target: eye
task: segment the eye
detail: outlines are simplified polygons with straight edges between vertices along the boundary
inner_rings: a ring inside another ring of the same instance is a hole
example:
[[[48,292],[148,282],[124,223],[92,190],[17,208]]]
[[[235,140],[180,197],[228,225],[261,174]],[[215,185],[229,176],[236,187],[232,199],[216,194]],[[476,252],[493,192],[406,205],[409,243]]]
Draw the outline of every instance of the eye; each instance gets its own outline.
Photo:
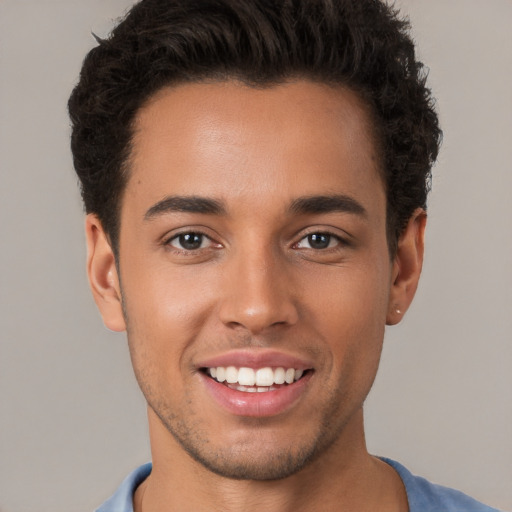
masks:
[[[339,237],[332,235],[328,233],[322,233],[311,233],[302,239],[297,243],[296,247],[302,249],[308,249],[321,250],[330,248],[335,247],[341,243]]]
[[[168,241],[167,244],[177,249],[181,250],[192,251],[205,248],[211,245],[212,241],[205,235],[201,233],[195,232],[186,232],[175,236]]]

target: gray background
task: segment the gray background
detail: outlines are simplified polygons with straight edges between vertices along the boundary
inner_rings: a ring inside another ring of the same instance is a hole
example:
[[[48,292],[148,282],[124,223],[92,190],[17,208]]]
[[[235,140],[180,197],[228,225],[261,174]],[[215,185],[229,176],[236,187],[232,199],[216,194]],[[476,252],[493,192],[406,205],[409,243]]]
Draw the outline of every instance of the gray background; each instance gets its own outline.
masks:
[[[0,511],[5,512],[69,512],[91,510],[110,494],[129,470],[149,459],[144,402],[132,376],[124,336],[107,332],[96,311],[86,283],[82,211],[68,147],[69,130],[65,104],[86,51],[94,45],[90,30],[105,36],[115,19],[132,3],[128,0],[0,0],[0,279]],[[417,297],[403,324],[388,330],[380,373],[366,407],[369,450],[398,459],[410,469],[440,483],[457,487],[494,506],[512,510],[512,236],[512,30],[512,0],[401,0],[405,12],[411,16],[420,55],[430,66],[430,82],[437,98],[446,140],[435,171],[424,274]]]

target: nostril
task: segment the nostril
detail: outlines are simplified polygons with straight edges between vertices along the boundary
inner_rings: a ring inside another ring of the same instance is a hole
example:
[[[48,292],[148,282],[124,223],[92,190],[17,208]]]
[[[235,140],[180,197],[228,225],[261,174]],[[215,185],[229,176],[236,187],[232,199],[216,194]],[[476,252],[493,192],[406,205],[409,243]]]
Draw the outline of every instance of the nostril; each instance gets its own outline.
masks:
[[[295,324],[298,317],[295,311],[285,312],[284,310],[278,311],[279,310],[266,311],[251,309],[251,310],[232,312],[231,313],[224,311],[221,317],[221,319],[226,326],[234,330],[245,330],[253,335],[257,335],[269,329],[283,328]]]

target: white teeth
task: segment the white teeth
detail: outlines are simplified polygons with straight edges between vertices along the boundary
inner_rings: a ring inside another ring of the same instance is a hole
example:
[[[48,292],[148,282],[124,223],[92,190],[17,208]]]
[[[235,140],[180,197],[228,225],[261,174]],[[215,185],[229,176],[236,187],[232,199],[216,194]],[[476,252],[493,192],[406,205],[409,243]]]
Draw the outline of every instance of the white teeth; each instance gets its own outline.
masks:
[[[234,366],[230,366],[226,368],[226,374],[225,372],[226,378],[226,382],[230,383],[234,383],[238,382],[238,370]]]
[[[256,382],[255,374],[254,369],[250,368],[243,367],[239,369],[238,376],[238,381],[240,385],[245,386],[253,386]]]
[[[285,370],[282,366],[274,369],[270,367],[260,368],[256,370],[246,367],[237,368],[232,365],[227,367],[212,367],[207,370],[210,375],[219,382],[225,382],[235,389],[246,392],[265,392],[274,390],[273,385],[291,384],[295,381],[299,380],[304,374],[304,370],[291,368]]]
[[[266,387],[271,386],[274,382],[274,373],[271,367],[267,367],[265,368],[261,368],[256,371],[256,385],[262,387]]]
[[[274,372],[274,380],[275,384],[284,384],[285,382],[285,376],[286,374],[284,368],[277,368]]]
[[[217,381],[222,382],[224,382],[226,379],[226,375],[225,377],[226,372],[225,368],[221,367],[217,367],[216,372],[216,377]]]

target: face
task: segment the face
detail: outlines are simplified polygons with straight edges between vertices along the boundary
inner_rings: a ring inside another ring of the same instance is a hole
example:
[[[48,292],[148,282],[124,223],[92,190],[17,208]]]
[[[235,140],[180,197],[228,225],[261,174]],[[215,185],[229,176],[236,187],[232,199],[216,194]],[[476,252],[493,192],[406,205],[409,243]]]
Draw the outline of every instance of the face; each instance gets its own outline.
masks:
[[[258,90],[233,82],[185,85],[160,91],[138,114],[131,161],[131,172],[122,203],[118,275],[113,277],[125,311],[104,315],[106,323],[120,329],[125,320],[135,374],[150,408],[150,430],[163,432],[156,441],[171,447],[174,443],[211,471],[233,478],[268,479],[288,477],[336,446],[349,446],[362,431],[361,408],[376,374],[386,320],[391,306],[394,271],[386,238],[386,200],[367,112],[357,96],[352,91],[301,81]]]

